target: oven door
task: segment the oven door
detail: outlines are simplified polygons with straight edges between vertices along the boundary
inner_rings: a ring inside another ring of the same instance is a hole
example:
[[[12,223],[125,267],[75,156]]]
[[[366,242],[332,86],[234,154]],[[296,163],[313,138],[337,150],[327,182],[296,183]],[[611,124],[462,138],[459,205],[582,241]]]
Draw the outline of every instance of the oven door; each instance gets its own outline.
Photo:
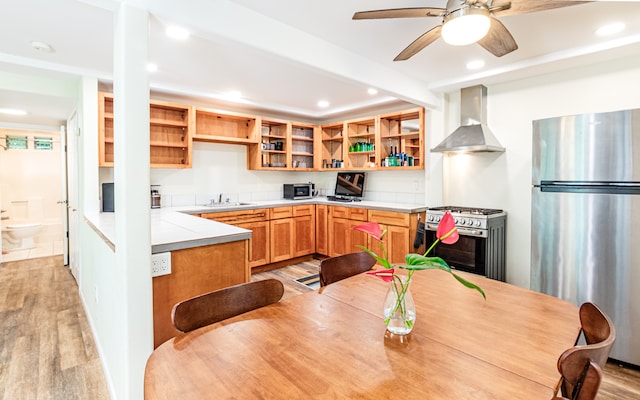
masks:
[[[437,256],[445,260],[451,268],[459,270],[478,274],[486,276],[486,257],[487,237],[464,235],[462,229],[459,229],[459,240],[453,244],[445,244],[441,242],[437,244],[428,256]],[[425,232],[425,238],[428,245],[436,240],[436,230],[430,230],[428,226]]]

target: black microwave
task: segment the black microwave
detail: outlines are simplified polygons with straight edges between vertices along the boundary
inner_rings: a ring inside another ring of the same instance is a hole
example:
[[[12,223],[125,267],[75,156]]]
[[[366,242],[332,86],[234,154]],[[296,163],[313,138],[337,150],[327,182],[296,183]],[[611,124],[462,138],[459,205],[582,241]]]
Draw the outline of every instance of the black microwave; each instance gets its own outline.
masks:
[[[294,200],[299,199],[309,199],[313,197],[313,192],[314,188],[312,183],[305,183],[301,184],[283,184],[283,197],[286,199],[290,199]]]

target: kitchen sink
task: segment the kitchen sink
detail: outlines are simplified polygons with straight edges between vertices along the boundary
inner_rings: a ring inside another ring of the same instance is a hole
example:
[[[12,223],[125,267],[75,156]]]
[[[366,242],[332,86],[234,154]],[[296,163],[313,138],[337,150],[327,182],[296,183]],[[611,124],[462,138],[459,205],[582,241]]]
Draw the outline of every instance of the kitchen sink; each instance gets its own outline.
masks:
[[[224,202],[222,203],[204,204],[205,207],[218,208],[234,207],[241,206],[246,206],[251,205],[251,203],[239,202]]]

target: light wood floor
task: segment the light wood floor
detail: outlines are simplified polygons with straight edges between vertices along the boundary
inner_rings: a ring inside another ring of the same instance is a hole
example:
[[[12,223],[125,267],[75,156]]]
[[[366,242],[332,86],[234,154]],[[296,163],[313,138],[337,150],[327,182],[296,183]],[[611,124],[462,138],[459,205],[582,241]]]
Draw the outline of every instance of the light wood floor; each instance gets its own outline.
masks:
[[[0,398],[21,400],[26,399],[88,399],[95,400],[110,399],[90,329],[79,298],[76,284],[68,269],[63,265],[62,256],[48,257],[0,264],[0,324],[2,335],[0,351]],[[605,369],[605,377],[597,400],[640,399],[640,371],[608,363]],[[254,275],[253,279],[263,279],[271,277],[282,280],[285,285],[284,299],[313,290],[295,281],[295,279],[315,274],[318,270],[318,260],[313,260],[291,266]]]
[[[64,267],[62,255],[0,264],[0,324],[1,328],[0,377],[0,397],[4,399],[97,399],[109,399],[103,371],[78,293],[77,286],[68,268]]]

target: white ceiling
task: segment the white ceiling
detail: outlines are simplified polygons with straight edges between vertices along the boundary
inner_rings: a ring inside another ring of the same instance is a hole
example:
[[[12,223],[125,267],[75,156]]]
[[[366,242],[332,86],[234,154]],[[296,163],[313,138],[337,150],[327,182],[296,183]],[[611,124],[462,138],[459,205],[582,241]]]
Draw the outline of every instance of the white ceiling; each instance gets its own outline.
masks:
[[[189,100],[197,103],[219,105],[230,90],[239,90],[245,98],[240,102],[227,104],[228,108],[254,110],[317,122],[325,121],[379,107],[390,107],[405,101],[432,107],[439,106],[439,94],[480,83],[487,85],[535,75],[545,72],[640,53],[640,2],[619,2],[601,1],[534,13],[500,17],[519,45],[519,49],[498,59],[477,45],[454,47],[438,40],[407,61],[393,62],[395,56],[421,34],[441,23],[439,18],[368,20],[352,21],[354,11],[407,7],[444,7],[447,0],[306,0],[123,0],[133,5],[148,9],[151,15],[149,61],[158,65],[158,71],[150,75],[150,84],[156,96]],[[20,0],[3,7],[0,13],[0,107],[23,108],[30,113],[25,117],[0,117],[0,123],[58,125],[74,110],[73,95],[60,95],[59,91],[41,92],[33,82],[46,82],[48,89],[57,82],[72,82],[82,75],[94,76],[107,86],[112,78],[112,59],[113,11],[121,2],[114,0]],[[616,21],[627,23],[624,31],[609,38],[597,38],[593,32],[601,25]],[[181,25],[192,32],[192,37],[181,42],[167,38],[163,33],[167,24]],[[49,43],[56,51],[51,53],[34,50],[29,43],[35,40]],[[466,62],[482,59],[487,65],[474,73],[466,69]],[[332,105],[324,110],[317,106],[317,100],[327,100]],[[376,87],[380,92],[372,97],[366,92],[369,87]]]

